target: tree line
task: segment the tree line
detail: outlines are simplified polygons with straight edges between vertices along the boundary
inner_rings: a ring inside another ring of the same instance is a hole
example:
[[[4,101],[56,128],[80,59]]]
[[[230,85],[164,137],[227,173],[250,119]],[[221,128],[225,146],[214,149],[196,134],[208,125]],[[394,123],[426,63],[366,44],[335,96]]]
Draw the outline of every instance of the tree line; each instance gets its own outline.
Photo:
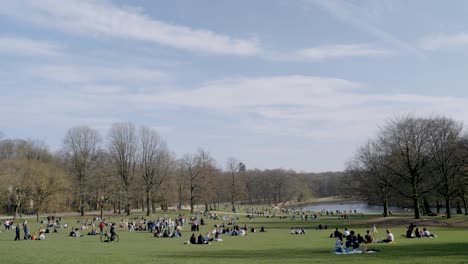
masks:
[[[440,200],[444,203],[447,218],[451,218],[451,209],[453,202],[457,202],[458,213],[461,213],[461,203],[466,214],[467,210],[466,194],[468,183],[468,135],[464,132],[462,123],[450,118],[441,116],[421,117],[409,115],[390,120],[383,126],[375,137],[361,146],[347,166],[347,176],[348,192],[367,201],[379,201],[383,206],[384,217],[389,215],[389,204],[411,204],[416,219],[420,218],[421,214],[429,214],[433,213],[429,206],[430,202],[436,203],[439,210]]]
[[[165,141],[156,130],[145,126],[137,127],[129,122],[113,123],[105,138],[96,130],[87,126],[72,127],[65,133],[60,150],[51,152],[46,144],[38,141],[0,137],[0,213],[12,215],[35,213],[38,219],[41,213],[59,211],[76,211],[83,215],[92,210],[103,212],[108,210],[129,215],[133,209],[140,209],[150,216],[158,207],[165,211],[171,206],[180,209],[187,205],[192,213],[197,205],[208,211],[222,207],[235,211],[239,204],[283,204],[289,202],[305,202],[316,196],[328,196],[336,194],[334,182],[343,177],[344,173],[298,173],[292,170],[276,169],[265,170],[248,169],[245,164],[234,158],[227,160],[224,166],[219,166],[214,157],[207,151],[203,149],[177,157],[171,152]]]

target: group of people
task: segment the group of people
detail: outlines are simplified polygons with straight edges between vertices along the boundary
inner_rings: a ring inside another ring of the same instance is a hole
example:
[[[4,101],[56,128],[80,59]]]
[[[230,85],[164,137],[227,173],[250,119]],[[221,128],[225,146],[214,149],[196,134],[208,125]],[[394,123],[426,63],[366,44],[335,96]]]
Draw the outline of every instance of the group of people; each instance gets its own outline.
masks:
[[[300,227],[294,228],[292,226],[289,232],[291,234],[306,234],[306,231],[302,228],[298,228]]]
[[[406,238],[424,238],[437,237],[437,236],[429,232],[430,231],[426,228],[421,229],[417,227],[413,223],[409,223],[411,224],[407,227],[406,235],[402,235]]]
[[[357,234],[353,230],[349,231],[346,227],[343,233],[337,228],[329,237],[335,237],[335,252],[342,252],[350,249],[357,250],[362,244],[381,243],[391,243],[395,241],[393,233],[387,229],[386,232],[387,234],[385,239],[379,240],[375,240],[374,237],[377,232],[375,225],[373,225],[371,229],[366,231],[364,238],[361,234]]]

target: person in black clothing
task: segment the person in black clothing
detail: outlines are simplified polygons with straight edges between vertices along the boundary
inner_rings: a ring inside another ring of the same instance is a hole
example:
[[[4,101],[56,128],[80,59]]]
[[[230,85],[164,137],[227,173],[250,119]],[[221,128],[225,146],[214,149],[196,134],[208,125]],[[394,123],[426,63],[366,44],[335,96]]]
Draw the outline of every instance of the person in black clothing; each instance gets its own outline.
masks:
[[[357,241],[360,245],[361,244],[364,242],[364,237],[362,237],[359,233],[357,236]]]
[[[20,229],[19,225],[17,225],[15,230],[16,234],[14,241],[15,240],[16,242],[16,240],[20,241]]]
[[[408,227],[408,229],[407,229],[405,237],[408,238],[413,238],[412,233],[412,228]]]
[[[205,244],[206,243],[204,238],[200,233],[197,240],[197,244]]]
[[[360,246],[357,240],[357,237],[353,234],[355,234],[354,231],[351,231],[349,236],[347,237],[346,244],[345,244],[347,248],[352,247],[353,249],[357,249]]]
[[[110,228],[110,232],[111,238],[110,236],[110,241],[113,241],[116,234],[116,228],[115,223],[112,223],[112,224]]]
[[[189,242],[190,240],[190,244],[197,244],[196,238],[194,233],[193,232],[192,237],[191,235]]]

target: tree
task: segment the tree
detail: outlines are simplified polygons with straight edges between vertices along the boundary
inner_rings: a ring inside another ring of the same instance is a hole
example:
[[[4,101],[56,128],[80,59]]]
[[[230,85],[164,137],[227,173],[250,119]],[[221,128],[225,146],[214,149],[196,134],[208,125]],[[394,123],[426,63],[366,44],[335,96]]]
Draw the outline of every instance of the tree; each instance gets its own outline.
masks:
[[[389,182],[400,194],[412,200],[416,219],[420,219],[420,210],[419,201],[422,195],[432,190],[433,186],[430,181],[430,171],[429,165],[432,158],[429,145],[431,120],[427,118],[418,118],[410,116],[391,120],[383,129],[380,134],[379,141],[380,151],[383,152],[385,157],[383,166],[392,172],[396,177],[392,177],[392,181]]]
[[[461,182],[463,177],[463,169],[464,163],[463,158],[464,154],[460,144],[462,129],[463,127],[461,123],[445,117],[433,118],[430,133],[430,147],[432,156],[431,160],[432,174],[436,190],[445,200],[447,218],[451,218],[451,202],[455,197],[459,195]]]
[[[170,159],[166,144],[155,130],[145,127],[141,127],[139,135],[140,148],[139,157],[139,170],[142,176],[146,197],[146,214],[148,217],[151,213],[150,202],[151,204],[151,192],[156,192],[163,183],[168,175]]]
[[[189,193],[190,205],[190,212],[193,213],[194,211],[194,207],[195,203],[200,197],[199,193],[201,185],[199,178],[201,174],[200,165],[200,157],[197,155],[185,154],[181,161],[181,164],[186,181],[187,179],[189,190],[188,188]]]
[[[78,207],[82,217],[84,214],[84,208],[86,196],[89,187],[87,183],[94,173],[98,166],[98,160],[97,155],[99,151],[99,145],[102,139],[99,132],[86,126],[81,126],[75,127],[69,129],[63,141],[63,152],[65,157],[68,162],[71,172],[75,177],[76,185],[75,183],[78,199]]]
[[[231,183],[230,190],[231,197],[230,198],[232,207],[232,211],[235,212],[236,211],[235,204],[236,202],[239,198],[241,194],[243,189],[242,180],[240,176],[246,172],[246,165],[233,158],[229,158],[227,164],[227,172],[229,175]]]
[[[128,216],[130,214],[131,189],[136,169],[136,161],[138,145],[138,141],[135,130],[135,126],[131,123],[114,123],[111,128],[109,134],[109,143],[108,147],[110,155],[116,168],[117,174],[120,178],[123,190],[125,205],[125,209]]]
[[[213,194],[212,189],[214,180],[214,176],[216,171],[215,162],[214,160],[208,152],[202,149],[198,150],[198,156],[200,160],[200,170],[201,194],[201,198],[205,206],[205,211],[209,211],[209,204],[213,199]]]
[[[31,200],[33,209],[36,214],[36,221],[39,221],[39,216],[40,214],[51,199],[57,194],[63,191],[65,187],[65,172],[52,163],[46,163],[35,161],[27,161],[26,167],[27,171],[27,184],[28,196]]]
[[[352,192],[357,194],[371,201],[380,200],[383,205],[383,214],[386,218],[389,214],[389,200],[392,189],[390,184],[391,178],[391,171],[384,166],[386,155],[380,151],[382,148],[376,145],[378,143],[370,141],[359,149],[352,162],[348,164],[347,172],[351,177],[350,186],[353,187],[353,182],[356,188],[350,188]]]

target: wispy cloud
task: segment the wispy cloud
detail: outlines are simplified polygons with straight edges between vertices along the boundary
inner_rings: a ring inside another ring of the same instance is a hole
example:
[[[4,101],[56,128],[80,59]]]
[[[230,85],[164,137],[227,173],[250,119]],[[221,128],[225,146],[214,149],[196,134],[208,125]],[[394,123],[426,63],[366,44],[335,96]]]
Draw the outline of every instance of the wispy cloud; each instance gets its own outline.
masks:
[[[46,41],[36,40],[31,39],[22,37],[14,36],[0,36],[0,53],[10,55],[14,54],[15,55],[40,56],[57,56],[61,54],[61,49],[60,45]]]
[[[275,133],[282,131],[280,135],[287,133],[298,136],[322,135],[326,138],[341,138],[344,130],[351,137],[366,137],[370,135],[364,131],[370,127],[377,128],[377,124],[397,114],[410,112],[420,114],[443,113],[458,119],[468,121],[468,99],[445,96],[428,96],[417,94],[391,93],[372,93],[364,84],[341,79],[332,78],[295,75],[297,76],[276,76],[257,78],[241,78],[213,81],[193,90],[141,96],[134,98],[142,104],[175,105],[221,112],[231,115],[243,115],[242,121],[251,118],[256,125],[248,128],[257,128],[261,131],[268,131]],[[272,125],[278,129],[269,129]]]
[[[421,47],[426,50],[432,50],[430,51],[439,50],[455,49],[462,48],[468,48],[468,33],[464,32],[459,32],[457,33],[437,33],[426,37],[422,39],[421,43]]]
[[[139,67],[104,66],[100,66],[64,64],[46,64],[44,65],[36,65],[28,67],[26,70],[30,75],[48,81],[61,82],[69,84],[78,83],[127,83],[158,82],[168,80],[171,78],[170,74],[162,71]]]
[[[339,44],[335,45],[326,45],[298,50],[287,53],[282,53],[272,54],[267,56],[268,59],[283,61],[316,61],[320,60],[333,59],[355,57],[377,57],[386,56],[394,54],[394,51],[387,49],[379,48],[366,44]]]
[[[313,5],[325,11],[335,18],[382,41],[390,44],[402,50],[409,51],[422,57],[422,54],[416,47],[390,33],[375,26],[370,19],[370,14],[375,13],[375,10],[370,10],[364,6],[360,6],[351,2],[347,1],[329,0],[325,1],[319,0],[304,0],[305,2]],[[375,8],[375,5],[371,6]]]
[[[204,29],[195,29],[190,27],[170,24],[152,18],[135,10],[121,7],[108,1],[92,0],[45,0],[41,1],[29,0],[17,0],[0,6],[0,13],[20,19],[29,21],[35,24],[52,28],[56,28],[65,32],[95,37],[100,35],[134,40],[151,42],[175,48],[208,54],[245,55],[253,55],[261,51],[257,39],[245,39],[233,37]]]

